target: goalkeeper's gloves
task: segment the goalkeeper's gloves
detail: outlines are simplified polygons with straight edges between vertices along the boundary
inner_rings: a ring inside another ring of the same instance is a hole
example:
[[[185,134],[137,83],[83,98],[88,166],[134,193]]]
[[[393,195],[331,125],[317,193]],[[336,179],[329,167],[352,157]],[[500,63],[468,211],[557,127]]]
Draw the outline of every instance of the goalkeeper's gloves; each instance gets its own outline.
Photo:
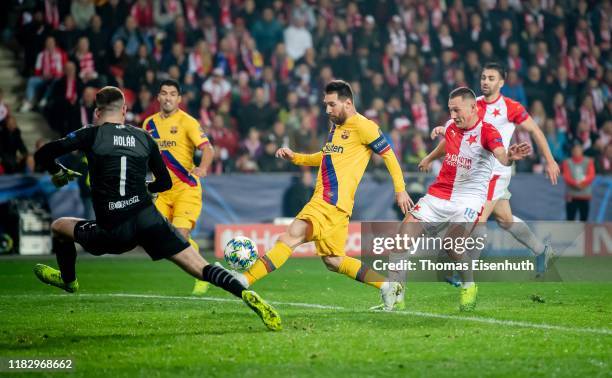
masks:
[[[71,181],[76,179],[82,176],[82,174],[78,172],[69,169],[60,165],[60,170],[54,174],[52,176],[51,180],[55,187],[59,188],[65,186]]]

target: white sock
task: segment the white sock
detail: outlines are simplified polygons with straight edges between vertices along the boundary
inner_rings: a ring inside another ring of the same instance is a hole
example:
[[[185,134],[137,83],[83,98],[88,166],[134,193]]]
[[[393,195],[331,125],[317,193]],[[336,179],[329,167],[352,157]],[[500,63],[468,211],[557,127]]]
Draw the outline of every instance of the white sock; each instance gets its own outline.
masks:
[[[389,270],[388,276],[389,278],[389,282],[398,282],[402,284],[406,282],[407,275],[407,271],[404,269],[400,269],[398,270]],[[391,252],[388,259],[389,263],[398,264],[398,265],[404,260],[408,260],[409,256],[407,252],[404,251],[400,252]]]
[[[538,255],[544,252],[545,246],[535,235],[531,230],[527,224],[521,219],[513,215],[513,222],[510,228],[506,230],[518,241],[526,247],[530,249],[534,254]]]
[[[461,287],[464,289],[466,289],[473,286],[474,285],[476,284],[472,281],[468,281],[470,282],[462,282]]]

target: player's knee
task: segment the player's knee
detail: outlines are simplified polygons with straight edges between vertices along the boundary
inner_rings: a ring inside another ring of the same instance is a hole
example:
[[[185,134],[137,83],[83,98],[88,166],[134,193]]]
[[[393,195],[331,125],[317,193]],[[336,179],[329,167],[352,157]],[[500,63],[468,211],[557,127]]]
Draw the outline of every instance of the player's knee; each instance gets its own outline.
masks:
[[[177,228],[177,230],[181,235],[182,236],[187,240],[189,240],[190,236],[190,230],[183,228]]]
[[[325,265],[327,269],[333,272],[338,272],[340,263],[340,259],[336,257],[330,256],[324,256],[326,257],[322,257],[322,260]]]
[[[51,230],[54,237],[58,237],[61,238],[66,237],[66,234],[65,229],[66,231],[67,220],[64,218],[57,218],[59,219],[54,220],[51,225]]]
[[[501,216],[496,216],[496,221],[497,223],[502,229],[507,230],[512,226],[512,219],[510,216],[509,220],[507,217]]]

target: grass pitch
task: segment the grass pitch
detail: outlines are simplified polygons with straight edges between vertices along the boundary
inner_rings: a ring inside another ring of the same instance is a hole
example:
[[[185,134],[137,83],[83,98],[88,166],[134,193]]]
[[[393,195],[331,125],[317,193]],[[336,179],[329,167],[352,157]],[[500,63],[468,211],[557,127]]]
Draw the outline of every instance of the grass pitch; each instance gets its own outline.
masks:
[[[294,259],[253,287],[282,313],[284,331],[276,333],[267,331],[256,315],[230,295],[214,287],[204,299],[189,296],[194,281],[169,262],[150,262],[144,258],[78,258],[77,271],[81,288],[78,294],[72,295],[40,283],[31,271],[36,261],[56,266],[53,259],[0,258],[0,357],[27,358],[72,358],[75,366],[74,376],[311,376],[574,376],[611,376],[612,336],[612,283],[480,283],[477,310],[467,315],[458,311],[458,289],[442,283],[414,283],[407,286],[407,311],[400,313],[373,313],[366,309],[379,302],[377,290],[326,270],[320,261]]]

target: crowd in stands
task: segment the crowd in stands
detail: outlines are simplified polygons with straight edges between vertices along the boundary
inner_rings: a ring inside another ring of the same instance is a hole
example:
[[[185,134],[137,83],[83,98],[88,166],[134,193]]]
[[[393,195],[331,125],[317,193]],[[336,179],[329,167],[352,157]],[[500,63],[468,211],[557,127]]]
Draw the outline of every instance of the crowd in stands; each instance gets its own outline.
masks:
[[[104,85],[116,85],[125,90],[130,108],[127,120],[136,125],[159,109],[156,99],[158,81],[169,77],[180,81],[183,92],[183,108],[198,119],[217,149],[212,169],[214,173],[230,172],[283,171],[293,167],[272,155],[282,145],[303,152],[316,152],[324,142],[329,126],[322,103],[322,88],[332,77],[348,80],[354,88],[357,110],[380,125],[406,170],[412,170],[436,142],[429,139],[429,130],[447,120],[447,93],[457,86],[468,86],[478,92],[481,65],[492,60],[502,62],[509,70],[502,93],[521,102],[544,132],[557,161],[567,158],[573,144],[580,144],[601,174],[612,172],[612,66],[609,60],[612,24],[611,1],[561,0],[302,0],[280,1],[228,0],[211,1],[201,0],[43,0],[19,2],[9,37],[23,47],[23,73],[28,79],[21,110],[42,112],[51,126],[62,135],[93,121],[95,90]],[[542,156],[536,149],[531,157],[517,166],[517,171],[542,172]],[[517,131],[515,138],[522,141],[530,138],[528,133]]]

